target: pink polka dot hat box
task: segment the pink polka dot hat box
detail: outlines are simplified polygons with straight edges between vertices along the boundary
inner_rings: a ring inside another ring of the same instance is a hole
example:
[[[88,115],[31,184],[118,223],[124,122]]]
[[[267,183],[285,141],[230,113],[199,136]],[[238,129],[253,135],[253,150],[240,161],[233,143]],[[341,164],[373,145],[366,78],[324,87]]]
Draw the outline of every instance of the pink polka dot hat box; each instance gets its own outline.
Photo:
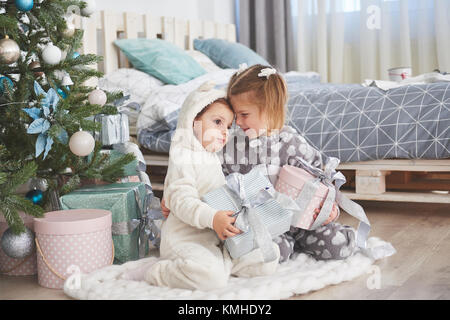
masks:
[[[300,168],[288,165],[285,165],[280,171],[275,187],[276,190],[287,195],[294,200],[298,197],[303,187],[306,182],[315,179],[315,177],[305,170]],[[312,225],[314,221],[314,210],[320,207],[320,205],[325,199],[329,190],[324,184],[320,183],[318,189],[303,213],[293,216],[292,226],[308,230]]]
[[[37,274],[37,270],[36,251],[34,250],[32,254],[22,259],[17,259],[7,256],[4,252],[0,246],[0,274],[4,275],[13,276],[26,276],[33,275]],[[33,224],[33,217],[22,212],[19,212],[19,214],[26,227],[32,230],[34,229]],[[0,214],[0,239],[3,234],[9,227],[3,215]]]
[[[41,286],[49,288],[62,289],[65,281],[74,272],[88,273],[112,264],[114,257],[114,250],[111,231],[112,219],[110,211],[94,209],[78,209],[47,212],[44,218],[34,218],[34,225],[36,237],[38,276],[38,281]]]

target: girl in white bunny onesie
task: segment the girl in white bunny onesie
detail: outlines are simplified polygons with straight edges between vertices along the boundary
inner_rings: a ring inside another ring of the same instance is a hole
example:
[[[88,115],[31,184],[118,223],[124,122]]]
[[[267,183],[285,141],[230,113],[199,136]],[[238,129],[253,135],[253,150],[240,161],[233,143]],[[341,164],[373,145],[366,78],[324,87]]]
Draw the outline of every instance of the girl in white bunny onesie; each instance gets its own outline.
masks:
[[[234,114],[227,100],[225,91],[214,89],[212,83],[206,83],[188,96],[183,105],[180,113],[176,131],[171,142],[168,170],[164,185],[164,200],[171,213],[162,226],[160,254],[160,259],[128,272],[122,277],[133,280],[144,280],[153,285],[190,289],[209,290],[226,286],[230,275],[249,277],[274,274],[278,265],[279,257],[279,245],[273,244],[278,259],[265,263],[261,252],[258,248],[238,259],[232,259],[222,241],[241,232],[233,226],[235,218],[231,216],[234,212],[230,211],[217,211],[201,200],[203,195],[224,185],[225,179],[217,152],[221,150],[228,140],[228,130],[234,118]]]

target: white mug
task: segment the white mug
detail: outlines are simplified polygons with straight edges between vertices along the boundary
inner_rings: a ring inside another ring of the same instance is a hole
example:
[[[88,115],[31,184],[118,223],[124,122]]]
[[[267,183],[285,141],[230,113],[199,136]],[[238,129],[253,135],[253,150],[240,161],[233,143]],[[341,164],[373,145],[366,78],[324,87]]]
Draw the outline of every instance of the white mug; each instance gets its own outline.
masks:
[[[394,68],[388,69],[388,72],[390,81],[394,81],[399,82],[408,78],[411,78],[412,76],[412,68],[410,67],[398,67]]]

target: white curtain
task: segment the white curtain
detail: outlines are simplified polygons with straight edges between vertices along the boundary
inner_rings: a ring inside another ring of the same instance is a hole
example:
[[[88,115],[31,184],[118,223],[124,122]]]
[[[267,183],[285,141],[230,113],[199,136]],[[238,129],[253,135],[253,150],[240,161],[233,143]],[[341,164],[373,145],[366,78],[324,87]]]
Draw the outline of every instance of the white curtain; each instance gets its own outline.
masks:
[[[389,80],[387,69],[395,67],[413,67],[413,76],[439,69],[442,72],[450,72],[450,0],[292,0],[294,27],[296,31],[296,41],[297,71],[316,71],[321,74],[323,82],[344,83],[360,83],[366,79],[376,79]]]

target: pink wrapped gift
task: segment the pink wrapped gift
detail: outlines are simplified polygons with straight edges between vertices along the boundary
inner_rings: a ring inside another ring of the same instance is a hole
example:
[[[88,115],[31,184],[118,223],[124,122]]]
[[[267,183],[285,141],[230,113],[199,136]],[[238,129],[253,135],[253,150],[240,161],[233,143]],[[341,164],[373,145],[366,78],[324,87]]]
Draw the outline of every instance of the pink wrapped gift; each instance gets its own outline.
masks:
[[[285,165],[280,171],[275,187],[278,192],[285,194],[295,201],[297,199],[304,185],[307,181],[314,180],[315,177],[303,169],[289,165]],[[318,182],[319,185],[315,194],[310,201],[309,204],[303,212],[297,212],[293,217],[291,225],[295,227],[301,228],[306,230],[310,229],[314,221],[315,208],[320,208],[328,193],[328,187],[322,183]]]
[[[76,209],[50,212],[46,213],[44,218],[34,218],[34,225],[36,237],[38,276],[38,282],[42,287],[61,289],[66,279],[74,272],[88,273],[112,264],[114,257],[114,251],[111,228],[112,224],[111,212],[106,210],[88,209]]]
[[[0,274],[3,274],[11,276],[22,276],[33,275],[37,274],[36,250],[28,257],[21,259],[15,259],[10,257],[6,255],[0,247]],[[26,227],[33,230],[33,217],[26,214],[22,212],[18,212],[23,221]],[[3,215],[0,215],[0,239],[3,234],[9,227]]]

